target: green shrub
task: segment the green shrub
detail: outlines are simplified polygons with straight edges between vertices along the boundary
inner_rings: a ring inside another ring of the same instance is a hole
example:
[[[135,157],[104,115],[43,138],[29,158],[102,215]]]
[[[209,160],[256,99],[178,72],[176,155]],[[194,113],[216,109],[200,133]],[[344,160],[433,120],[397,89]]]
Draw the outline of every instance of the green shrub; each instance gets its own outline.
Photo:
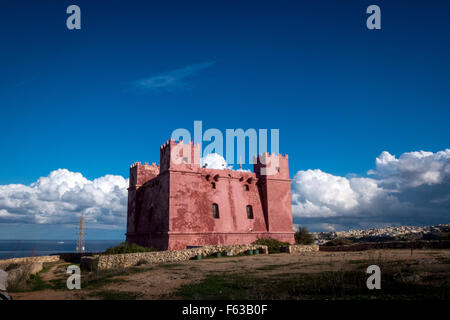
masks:
[[[149,252],[157,250],[151,247],[146,247],[140,246],[134,243],[130,244],[126,242],[125,242],[113,247],[111,247],[107,249],[104,253],[105,254],[119,254],[128,253]]]
[[[294,236],[297,244],[309,245],[314,243],[314,241],[313,237],[308,231],[306,227],[299,227]]]
[[[325,243],[324,245],[327,246],[336,246],[349,245],[353,243],[351,240],[344,238],[338,238],[331,240]]]
[[[260,238],[253,242],[253,244],[262,245],[266,245],[268,248],[268,253],[280,253],[281,251],[281,247],[287,246],[290,244],[287,242],[282,242],[272,238]]]

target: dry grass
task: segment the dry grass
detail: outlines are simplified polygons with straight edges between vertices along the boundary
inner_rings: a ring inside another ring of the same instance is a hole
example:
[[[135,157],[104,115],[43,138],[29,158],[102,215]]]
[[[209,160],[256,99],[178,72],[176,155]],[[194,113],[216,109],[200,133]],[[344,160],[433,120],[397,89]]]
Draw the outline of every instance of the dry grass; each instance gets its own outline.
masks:
[[[450,260],[450,250],[383,250],[356,252],[313,252],[302,254],[279,254],[250,256],[226,257],[186,261],[174,264],[150,265],[145,264],[125,269],[96,272],[82,273],[82,290],[69,291],[62,286],[68,276],[63,272],[68,264],[64,264],[54,267],[39,275],[43,281],[42,291],[16,293],[13,299],[40,299],[48,297],[54,299],[237,299],[404,299],[448,299],[448,290],[450,282],[450,270],[447,265]],[[365,283],[368,276],[365,272],[370,264],[380,265],[382,273],[382,290],[368,290]],[[58,289],[56,283],[61,284]]]

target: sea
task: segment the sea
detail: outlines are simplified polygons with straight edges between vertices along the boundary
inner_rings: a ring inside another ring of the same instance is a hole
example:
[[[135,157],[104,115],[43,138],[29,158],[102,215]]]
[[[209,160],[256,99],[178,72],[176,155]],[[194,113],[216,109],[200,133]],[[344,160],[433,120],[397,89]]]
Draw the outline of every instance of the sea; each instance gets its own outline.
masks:
[[[0,240],[0,260],[4,259],[26,257],[50,255],[60,253],[76,252],[77,240]],[[101,252],[110,247],[115,246],[124,241],[122,240],[85,240],[85,252]]]

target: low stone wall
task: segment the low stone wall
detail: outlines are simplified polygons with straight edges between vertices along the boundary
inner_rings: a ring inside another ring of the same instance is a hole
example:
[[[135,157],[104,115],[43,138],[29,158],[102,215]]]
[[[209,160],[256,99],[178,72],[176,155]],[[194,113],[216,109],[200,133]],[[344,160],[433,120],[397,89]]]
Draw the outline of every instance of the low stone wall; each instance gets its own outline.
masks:
[[[349,245],[337,246],[329,246],[321,245],[319,251],[362,251],[366,250],[387,249],[450,249],[450,240],[443,240],[441,241],[405,241],[389,242],[367,243],[358,243]]]
[[[101,254],[101,252],[86,252],[82,253],[58,253],[59,257],[60,255],[60,260],[64,260],[66,262],[76,263],[80,263],[81,258],[85,256],[92,256]]]
[[[41,256],[33,257],[15,258],[0,260],[0,268],[4,265],[16,264],[29,263],[40,263],[51,262],[55,262],[60,260],[60,256],[58,255],[53,255],[51,256]]]
[[[50,256],[44,256],[32,257],[16,258],[0,260],[0,269],[7,271],[7,280],[5,288],[15,290],[23,290],[27,288],[27,282],[31,275],[37,274],[39,272],[43,269],[43,264],[49,262],[55,262],[60,260],[60,256],[56,255]]]
[[[312,252],[319,251],[319,246],[317,245],[288,245],[290,246],[282,247],[282,252],[285,252],[290,254],[297,253]]]
[[[180,250],[173,250],[150,252],[123,254],[105,255],[101,255],[90,257],[82,257],[80,264],[88,269],[101,270],[124,268],[134,266],[139,262],[144,262],[151,264],[165,263],[186,261],[197,256],[208,256],[215,253],[219,253],[235,255],[246,252],[250,250],[259,250],[260,253],[265,254],[269,253],[266,245],[244,244],[246,245],[213,246],[209,246]]]

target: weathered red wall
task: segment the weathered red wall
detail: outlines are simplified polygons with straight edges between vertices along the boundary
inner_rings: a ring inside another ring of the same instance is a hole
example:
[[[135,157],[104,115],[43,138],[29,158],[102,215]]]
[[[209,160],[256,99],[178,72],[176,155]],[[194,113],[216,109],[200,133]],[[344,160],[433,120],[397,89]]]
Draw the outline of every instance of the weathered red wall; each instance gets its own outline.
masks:
[[[130,169],[130,180],[127,229],[127,242],[148,246],[153,246],[160,250],[169,249],[181,249],[194,245],[237,244],[250,243],[261,237],[270,237],[293,243],[293,236],[290,185],[287,156],[273,156],[278,168],[275,175],[265,176],[261,174],[261,169],[268,166],[257,162],[254,173],[229,170],[219,170],[200,168],[200,146],[170,141],[161,147],[160,163],[162,169],[156,173],[155,166],[134,165]],[[212,214],[212,203],[217,203],[219,210],[219,218],[215,219]],[[246,205],[252,205],[254,219],[247,218]],[[244,185],[248,185],[249,191],[244,190]],[[216,188],[211,188],[214,181]],[[269,161],[271,156],[267,155]]]

